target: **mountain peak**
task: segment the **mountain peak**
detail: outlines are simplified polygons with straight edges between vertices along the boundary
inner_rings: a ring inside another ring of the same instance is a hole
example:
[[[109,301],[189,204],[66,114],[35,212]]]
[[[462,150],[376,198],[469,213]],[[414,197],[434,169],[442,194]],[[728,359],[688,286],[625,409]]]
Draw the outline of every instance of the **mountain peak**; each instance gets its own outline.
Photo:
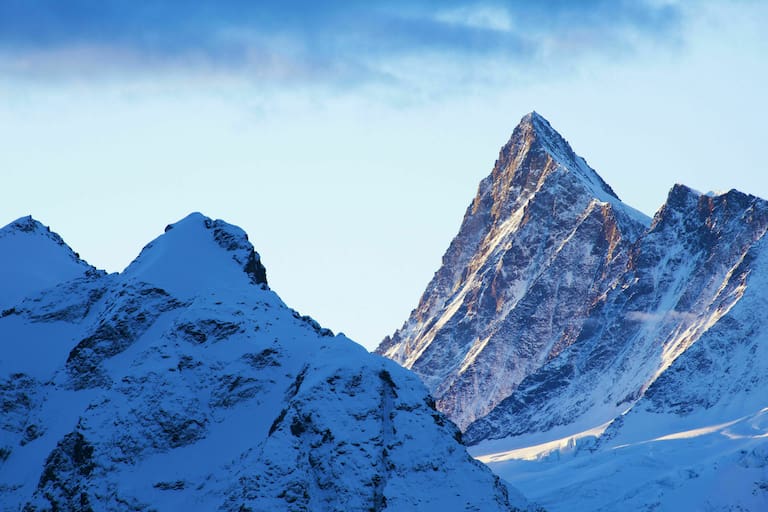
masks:
[[[513,131],[510,142],[517,139],[540,145],[545,151],[562,163],[572,163],[576,156],[569,144],[552,126],[547,119],[542,116],[535,111],[532,111],[521,118],[518,124]]]
[[[530,168],[533,172],[525,172],[526,184],[519,183],[525,188],[531,190],[536,189],[551,172],[557,171],[571,175],[595,198],[603,202],[620,203],[618,196],[608,184],[588,165],[584,159],[575,153],[568,142],[552,126],[549,121],[534,110],[521,118],[507,143],[502,147],[493,172],[494,181],[519,174],[518,170]],[[512,182],[519,182],[519,177]],[[530,182],[531,177],[536,182]]]
[[[436,398],[438,407],[462,428],[507,397],[527,374],[572,343],[586,314],[586,307],[563,314],[556,312],[554,300],[569,296],[573,302],[589,297],[585,304],[593,303],[613,284],[606,279],[614,269],[624,267],[632,244],[648,226],[649,218],[621,202],[610,188],[538,113],[532,112],[524,116],[503,148],[491,174],[483,179],[457,234],[443,257],[443,262],[405,325],[382,343],[378,351],[419,373]]]
[[[244,285],[267,285],[266,270],[244,230],[221,220],[214,220],[198,212],[194,212],[175,223],[166,226],[164,233],[147,245],[123,273],[127,276],[154,283],[177,292],[193,294],[219,283],[237,287]]]
[[[533,125],[534,123],[538,124],[544,122],[542,123],[550,124],[544,117],[534,110],[524,115],[521,119],[520,124],[529,124]]]
[[[622,212],[620,216],[632,218],[634,222],[647,226],[651,221],[647,216],[623,203],[609,185],[583,159],[574,152],[570,145],[552,126],[549,121],[534,110],[521,118],[508,141],[501,149],[491,174],[482,183],[472,208],[476,211],[485,208],[491,211],[492,218],[503,221],[514,211],[525,205],[537,193],[548,190],[559,195],[575,194],[589,201],[593,199],[611,204],[614,209]]]
[[[541,137],[558,140],[558,141],[569,147],[567,148],[572,151],[568,144],[552,126],[546,118],[534,110],[523,116],[520,120],[517,127],[525,129],[526,128],[534,130],[537,135]]]
[[[312,320],[288,308],[266,285],[265,272],[243,229],[194,213],[171,225],[147,247],[122,275],[52,281],[66,252],[42,235],[48,229],[26,218],[2,231],[15,236],[0,237],[0,485],[3,510],[205,510],[477,510],[507,512],[526,506],[526,501],[468,455],[455,426],[438,413],[418,377],[341,336],[333,336]],[[36,261],[44,284],[6,306],[2,295],[31,282],[16,270]]]
[[[29,215],[18,218],[0,229],[0,238],[22,233],[33,234],[39,234],[49,239],[59,245],[66,246],[66,244],[58,234],[50,230],[50,228]]]
[[[535,137],[538,142],[545,146],[548,151],[557,154],[567,160],[570,160],[575,154],[567,141],[555,130],[547,119],[535,111],[532,111],[521,118],[518,124],[513,131],[511,140],[518,138]]]
[[[48,231],[48,229],[30,215],[27,215],[19,218],[0,229],[0,233],[4,233],[12,231],[21,232]]]
[[[58,234],[54,232],[31,216],[24,216],[0,228],[0,280],[3,284],[0,294],[0,305],[9,305],[37,291],[54,286],[59,283],[80,277],[96,270],[71,249]]]
[[[702,193],[683,184],[676,183],[670,190],[665,203],[656,214],[655,220],[671,211],[677,211],[684,212],[698,208],[702,204],[706,205],[705,209],[711,210],[715,205],[725,205],[728,210],[734,210],[739,211],[747,208],[754,203],[764,203],[766,201],[750,194],[744,193],[736,189],[732,189],[722,192],[714,192]]]

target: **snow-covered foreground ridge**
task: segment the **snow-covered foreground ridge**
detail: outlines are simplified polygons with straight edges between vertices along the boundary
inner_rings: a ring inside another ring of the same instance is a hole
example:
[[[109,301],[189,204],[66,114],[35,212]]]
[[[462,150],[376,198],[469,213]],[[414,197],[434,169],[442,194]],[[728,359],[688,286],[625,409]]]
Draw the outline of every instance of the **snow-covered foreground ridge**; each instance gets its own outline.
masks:
[[[676,184],[652,220],[642,216],[621,202],[612,190],[541,116],[533,112],[523,118],[467,210],[462,226],[415,310],[400,330],[383,341],[378,351],[418,373],[437,399],[438,408],[458,423],[473,454],[549,510],[768,510],[768,427],[764,418],[768,400],[768,201],[733,190],[719,194],[703,194]]]
[[[0,229],[0,492],[2,511],[203,510],[512,510],[526,503],[465,450],[456,427],[437,411],[418,377],[288,308],[267,285],[265,269],[242,229],[192,213],[149,244],[123,273],[109,275],[86,264],[56,235],[29,216]]]

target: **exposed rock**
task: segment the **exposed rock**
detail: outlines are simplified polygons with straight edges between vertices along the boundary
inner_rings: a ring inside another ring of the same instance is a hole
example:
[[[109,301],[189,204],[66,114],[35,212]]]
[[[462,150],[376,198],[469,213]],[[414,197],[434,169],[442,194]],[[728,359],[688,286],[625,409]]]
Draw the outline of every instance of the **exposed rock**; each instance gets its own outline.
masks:
[[[627,265],[630,247],[648,224],[648,219],[620,202],[612,190],[536,112],[524,117],[501,152],[491,175],[483,180],[440,267],[406,324],[376,350],[418,373],[436,397],[438,407],[462,428],[486,414],[515,390],[519,383],[574,342],[585,321],[591,305],[616,284],[617,273]]]

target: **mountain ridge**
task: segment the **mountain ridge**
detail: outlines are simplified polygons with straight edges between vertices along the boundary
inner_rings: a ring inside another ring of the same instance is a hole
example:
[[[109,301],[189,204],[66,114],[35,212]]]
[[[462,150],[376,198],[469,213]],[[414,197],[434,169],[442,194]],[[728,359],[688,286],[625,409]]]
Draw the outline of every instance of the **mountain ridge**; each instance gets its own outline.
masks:
[[[613,192],[539,114],[531,113],[524,117],[502,149],[490,175],[481,181],[477,194],[468,208],[458,234],[451,243],[443,258],[443,263],[428,286],[418,305],[401,329],[383,341],[376,351],[399,362],[419,374],[436,397],[439,406],[462,428],[486,413],[513,390],[516,385],[553,350],[558,351],[571,341],[555,342],[561,332],[574,330],[575,326],[553,319],[553,313],[542,312],[554,326],[547,333],[532,327],[523,343],[510,349],[504,341],[509,326],[517,323],[515,310],[536,307],[535,295],[547,292],[537,285],[539,276],[572,250],[579,250],[578,239],[600,240],[610,249],[607,256],[580,258],[585,279],[580,281],[572,293],[598,297],[611,284],[603,280],[609,266],[621,266],[631,244],[651,220],[620,202]],[[518,361],[510,366],[497,365],[500,375],[494,376],[486,369],[476,373],[472,364],[478,357],[501,361]],[[573,274],[568,274],[563,285],[556,288],[566,291],[572,287]]]
[[[0,291],[0,310],[9,307],[19,298],[49,286],[60,280],[72,279],[79,276],[100,274],[104,273],[86,262],[65,243],[62,238],[29,215],[14,220],[0,229],[0,252],[4,255],[5,265],[0,268],[0,282],[4,283]]]
[[[548,509],[610,511],[623,508],[665,510],[764,510],[768,503],[768,455],[765,393],[768,389],[768,333],[765,328],[765,234],[768,229],[768,201],[735,190],[704,194],[676,183],[652,219],[636,215],[596,180],[584,178],[582,162],[560,136],[540,137],[550,125],[533,112],[522,119],[489,176],[484,178],[440,267],[405,324],[376,349],[416,372],[436,397],[438,407],[459,425],[473,454]]]
[[[288,308],[260,277],[248,272],[260,259],[242,229],[192,213],[149,244],[123,274],[78,273],[11,302],[0,316],[0,405],[4,413],[0,419],[0,510],[338,510],[411,510],[424,507],[452,510],[521,510],[530,507],[524,498],[468,455],[455,426],[436,410],[421,382],[409,372]],[[0,252],[0,267],[6,257],[17,253]]]

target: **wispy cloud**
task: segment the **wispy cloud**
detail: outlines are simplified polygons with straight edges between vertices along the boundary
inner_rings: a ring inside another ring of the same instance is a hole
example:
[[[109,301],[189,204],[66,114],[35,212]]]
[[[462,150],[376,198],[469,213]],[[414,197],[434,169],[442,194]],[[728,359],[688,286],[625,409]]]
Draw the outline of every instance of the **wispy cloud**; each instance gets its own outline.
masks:
[[[632,311],[628,312],[625,316],[626,319],[633,322],[654,323],[658,323],[664,321],[692,321],[699,317],[694,313],[671,310],[672,311],[658,311],[654,312]]]
[[[528,2],[508,1],[473,2],[454,0],[327,1],[163,0],[140,2],[121,0],[6,0],[0,3],[0,69],[3,73],[30,77],[97,76],[121,73],[199,72],[237,75],[260,81],[278,83],[350,83],[386,81],[388,65],[394,61],[416,57],[441,58],[460,67],[467,57],[489,57],[511,63],[544,59],[568,60],[584,55],[629,52],[642,41],[673,41],[681,24],[682,12],[674,5],[648,1],[608,0]]]

